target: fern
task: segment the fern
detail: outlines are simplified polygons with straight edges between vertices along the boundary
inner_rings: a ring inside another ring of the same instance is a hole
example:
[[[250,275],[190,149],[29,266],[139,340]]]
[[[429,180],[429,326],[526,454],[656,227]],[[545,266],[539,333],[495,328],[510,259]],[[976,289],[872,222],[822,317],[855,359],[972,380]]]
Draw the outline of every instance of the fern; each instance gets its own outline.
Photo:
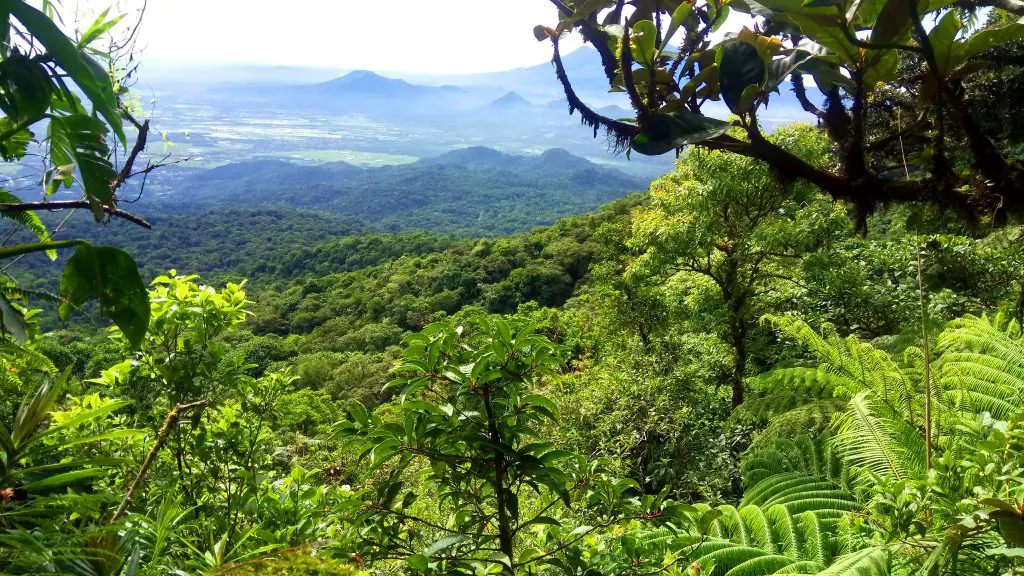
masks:
[[[22,225],[30,231],[41,241],[47,241],[50,237],[50,233],[38,215],[31,211],[23,212],[0,212],[0,216],[18,223]],[[21,203],[21,199],[4,189],[0,189],[0,203],[9,204]],[[55,250],[47,250],[46,253],[50,260],[56,260],[57,254]]]
[[[1008,420],[1019,414],[1024,396],[1024,346],[1021,341],[1020,329],[1015,320],[1007,323],[998,314],[995,318],[966,316],[954,321],[939,335],[937,349],[941,354],[939,363],[941,381],[945,390],[945,401],[956,413],[970,417],[980,412],[990,412],[996,419]]]
[[[918,429],[907,424],[891,407],[876,401],[874,395],[869,392],[863,392],[851,399],[847,411],[836,418],[837,434],[834,441],[842,448],[844,455],[852,464],[866,468],[877,474],[892,476],[899,480],[923,473],[924,440]]]

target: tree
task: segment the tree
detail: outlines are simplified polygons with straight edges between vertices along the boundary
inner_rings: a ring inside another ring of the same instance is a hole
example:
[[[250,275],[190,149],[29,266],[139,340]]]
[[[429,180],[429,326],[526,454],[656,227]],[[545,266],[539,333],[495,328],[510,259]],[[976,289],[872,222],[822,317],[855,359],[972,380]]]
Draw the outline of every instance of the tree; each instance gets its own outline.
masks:
[[[890,202],[923,202],[957,210],[970,218],[999,223],[1024,212],[1024,163],[1006,158],[1003,135],[985,129],[964,99],[962,88],[972,74],[993,63],[985,58],[990,49],[1024,35],[1024,22],[976,30],[964,22],[948,1],[922,5],[912,0],[857,1],[851,0],[706,0],[698,1],[550,0],[558,7],[560,22],[554,27],[536,26],[535,37],[552,42],[555,73],[564,90],[571,114],[578,111],[584,124],[607,133],[615,148],[654,156],[692,145],[714,150],[725,150],[766,162],[777,173],[814,184],[834,198],[846,201],[857,209],[859,228],[878,205]],[[836,165],[814,165],[764,136],[757,115],[788,82],[804,110],[815,116],[839,151]],[[626,92],[636,116],[627,122],[604,117],[581,101],[565,71],[559,50],[560,36],[576,29],[599,53],[611,91]],[[886,146],[907,137],[927,138],[926,150],[894,170]],[[713,33],[721,28],[733,12],[756,17],[754,27],[716,41]],[[1024,3],[1014,0],[965,0],[956,4],[970,12],[991,5],[1024,17]],[[737,117],[730,122],[713,118],[705,110],[707,102],[722,100]],[[824,95],[824,106],[817,104],[804,87],[809,77]],[[964,142],[963,165],[950,151],[953,141]],[[898,110],[908,111],[915,103],[920,110],[916,118],[898,116]],[[925,22],[932,17],[938,21],[930,30]],[[879,112],[890,118],[878,123]]]
[[[577,545],[592,532],[633,519],[662,518],[666,521],[683,517],[693,508],[669,503],[653,496],[635,497],[639,485],[631,480],[610,478],[601,471],[601,463],[574,456],[543,438],[542,427],[557,420],[557,408],[551,400],[535,391],[541,376],[552,374],[561,364],[560,349],[522,323],[482,317],[470,331],[434,323],[409,339],[403,363],[396,368],[404,376],[392,384],[402,387],[401,402],[393,415],[381,410],[371,414],[359,403],[352,405],[351,420],[340,423],[342,433],[356,440],[369,464],[366,473],[380,472],[364,495],[365,505],[352,519],[352,530],[366,540],[373,559],[402,559],[414,573],[444,574],[486,572],[525,573],[547,565],[572,573],[583,562]],[[588,524],[571,529],[568,514],[578,504]],[[433,500],[420,501],[428,493]]]
[[[679,273],[694,274],[711,280],[717,293],[710,316],[722,337],[734,350],[734,366],[731,381],[733,406],[743,403],[749,353],[748,343],[758,318],[800,286],[798,265],[802,257],[841,235],[848,228],[845,213],[806,183],[785,185],[766,165],[754,159],[723,151],[694,151],[680,162],[676,172],[652,183],[650,207],[639,211],[634,221],[632,246],[644,252],[632,266],[632,274],[644,277],[669,277]],[[826,156],[825,144],[809,125],[785,128],[771,138],[772,144],[814,165],[824,165]]]

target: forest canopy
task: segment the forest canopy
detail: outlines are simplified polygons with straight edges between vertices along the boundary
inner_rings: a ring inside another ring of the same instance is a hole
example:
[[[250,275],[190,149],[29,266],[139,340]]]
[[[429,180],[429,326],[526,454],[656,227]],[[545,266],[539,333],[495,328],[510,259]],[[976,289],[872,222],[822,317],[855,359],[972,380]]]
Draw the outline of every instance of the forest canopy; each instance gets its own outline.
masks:
[[[286,203],[144,217],[123,209],[124,183],[165,165],[144,155],[150,125],[133,99],[134,28],[106,12],[80,30],[67,33],[60,5],[0,1],[6,24],[0,64],[0,154],[12,164],[41,149],[40,201],[1,191],[0,213],[10,225],[0,256],[0,574],[147,575],[369,575],[750,576],[781,574],[873,576],[1024,574],[1024,255],[1019,200],[1022,9],[1016,1],[924,5],[904,0],[556,2],[561,21],[534,33],[554,47],[554,68],[573,113],[638,155],[681,152],[673,169],[638,193],[512,236],[465,226],[397,233]],[[629,97],[635,117],[606,119],[577,98],[560,58],[559,41],[575,30],[599,50],[610,89]],[[502,160],[548,182],[600,193],[613,172],[588,166],[561,175],[564,151]],[[424,204],[432,214],[467,219],[466,188],[517,172],[488,166]],[[816,121],[763,130],[758,117],[781,89],[791,89]],[[494,212],[485,222],[513,225],[561,210],[556,193],[534,207]],[[108,226],[118,248],[83,240],[114,218],[139,230]],[[737,34],[714,35],[733,12],[757,17]],[[367,211],[415,229],[381,202]],[[415,169],[374,172],[388,178],[442,168],[428,162]],[[702,107],[724,100],[730,119],[713,119]],[[254,164],[266,170],[237,186],[274,178],[277,163]],[[498,152],[471,148],[453,156],[494,159]],[[390,202],[406,201],[396,180],[387,180]],[[73,249],[73,255],[54,265],[55,250]],[[325,169],[374,178],[344,165]],[[93,221],[70,220],[79,208]]]

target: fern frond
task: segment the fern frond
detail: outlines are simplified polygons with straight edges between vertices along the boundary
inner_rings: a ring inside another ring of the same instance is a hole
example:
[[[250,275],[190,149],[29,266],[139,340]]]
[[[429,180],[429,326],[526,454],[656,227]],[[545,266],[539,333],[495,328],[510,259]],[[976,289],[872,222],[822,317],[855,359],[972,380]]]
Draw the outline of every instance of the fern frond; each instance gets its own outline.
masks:
[[[883,403],[877,402],[871,393],[863,392],[852,398],[846,412],[839,415],[836,420],[837,435],[834,440],[846,458],[855,465],[864,467],[880,475],[904,479],[923,470],[923,439],[917,429],[912,427]]]
[[[0,213],[0,217],[16,222],[22,225],[30,231],[41,241],[49,240],[50,234],[45,225],[36,213],[31,211],[23,212],[4,212]],[[0,203],[11,204],[22,203],[21,199],[4,189],[0,189]],[[47,250],[46,253],[50,260],[56,260],[57,254],[55,250]]]
[[[888,576],[890,572],[888,558],[885,551],[877,548],[868,548],[863,550],[846,555],[837,559],[831,566],[817,573],[817,576]]]

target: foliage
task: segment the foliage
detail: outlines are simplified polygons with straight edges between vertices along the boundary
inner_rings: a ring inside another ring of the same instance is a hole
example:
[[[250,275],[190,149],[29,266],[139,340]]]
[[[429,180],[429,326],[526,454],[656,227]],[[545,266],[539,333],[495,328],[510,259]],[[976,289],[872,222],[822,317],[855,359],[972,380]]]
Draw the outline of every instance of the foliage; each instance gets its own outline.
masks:
[[[632,244],[645,251],[632,267],[645,277],[669,277],[679,273],[705,276],[718,288],[711,303],[720,321],[708,327],[733,347],[734,363],[732,386],[734,407],[742,404],[752,328],[760,314],[777,306],[775,301],[792,297],[792,288],[802,285],[793,264],[841,235],[847,229],[846,215],[805,184],[786,186],[762,163],[734,154],[714,151],[689,153],[680,163],[676,172],[652,184],[650,208],[635,215]],[[826,162],[827,151],[821,138],[810,126],[782,128],[771,140],[792,154],[818,166]]]
[[[890,202],[932,203],[980,220],[1002,222],[1021,211],[1019,188],[1024,166],[1004,154],[1008,144],[1002,132],[985,128],[963,95],[962,85],[971,82],[971,75],[992,65],[988,51],[1024,35],[1024,24],[1015,22],[974,29],[961,10],[950,10],[947,3],[909,4],[904,0],[871,2],[768,0],[764,1],[640,2],[629,11],[617,0],[563,2],[555,0],[559,21],[556,27],[536,26],[536,39],[552,41],[555,72],[564,90],[571,113],[579,112],[583,123],[597,131],[604,128],[615,147],[650,155],[663,154],[693,144],[706,149],[730,151],[765,162],[773,171],[812,183],[834,198],[849,202],[856,209],[859,228],[878,205]],[[802,109],[817,117],[839,152],[836,165],[821,166],[792,154],[763,135],[758,117],[789,83]],[[599,52],[609,88],[627,95],[636,117],[618,121],[601,115],[580,100],[562,64],[558,45],[564,32],[576,31]],[[714,33],[733,21],[733,14],[757,16],[759,24],[722,37]],[[919,151],[900,167],[889,146],[903,139],[913,140]],[[994,4],[1020,18],[1024,10],[1016,3],[968,2],[962,6],[968,14]],[[722,101],[736,117],[732,122],[710,117],[707,101]],[[804,80],[809,75],[826,102],[808,96]],[[913,109],[917,120],[899,115]]]
[[[541,429],[558,418],[556,404],[536,390],[542,376],[549,375],[560,366],[559,349],[526,325],[499,319],[492,321],[482,320],[469,331],[436,324],[407,339],[408,345],[397,371],[405,376],[392,384],[402,387],[401,401],[393,417],[385,419],[357,404],[351,409],[351,421],[342,422],[341,432],[358,438],[370,472],[381,471],[367,495],[368,501],[354,522],[377,558],[402,558],[415,573],[448,573],[478,569],[511,573],[547,564],[566,571],[581,559],[572,557],[574,544],[594,531],[633,518],[662,517],[666,512],[653,497],[634,498],[635,482],[610,478],[595,464],[574,456],[542,438]],[[586,516],[595,523],[570,529],[565,515],[576,504],[586,506]],[[423,493],[436,494],[436,503],[416,505]],[[681,514],[686,510],[678,505],[669,510]],[[406,485],[415,477],[417,485]]]
[[[148,121],[143,125],[134,120],[112,78],[115,56],[90,46],[99,42],[121,17],[106,19],[106,12],[76,41],[59,29],[60,17],[49,2],[45,3],[46,13],[24,2],[7,2],[3,8],[2,46],[0,50],[0,108],[5,116],[0,123],[0,154],[4,162],[17,162],[29,155],[29,145],[36,136],[32,129],[46,129],[46,136],[40,142],[44,168],[41,184],[46,197],[75,183],[84,195],[77,201],[47,203],[39,206],[60,209],[88,208],[98,222],[110,215],[138,220],[117,207],[117,191],[131,175],[132,163],[145,147]],[[101,311],[123,330],[129,341],[138,346],[149,317],[146,292],[133,259],[126,253],[113,247],[95,246],[81,240],[51,241],[51,234],[28,205],[7,190],[0,190],[0,215],[25,227],[35,238],[30,242],[0,247],[0,258],[15,258],[42,251],[55,260],[57,250],[74,247],[76,252],[65,264],[60,283],[62,320],[88,300],[98,299]],[[122,117],[129,118],[138,126],[138,136],[131,155],[119,171],[111,161],[118,143],[129,152]],[[6,328],[14,335],[21,336],[17,324],[25,323],[18,310],[5,306]],[[90,114],[79,94],[93,107]],[[107,138],[116,137],[113,151]],[[94,58],[105,59],[103,65]],[[77,92],[68,87],[72,82]]]

